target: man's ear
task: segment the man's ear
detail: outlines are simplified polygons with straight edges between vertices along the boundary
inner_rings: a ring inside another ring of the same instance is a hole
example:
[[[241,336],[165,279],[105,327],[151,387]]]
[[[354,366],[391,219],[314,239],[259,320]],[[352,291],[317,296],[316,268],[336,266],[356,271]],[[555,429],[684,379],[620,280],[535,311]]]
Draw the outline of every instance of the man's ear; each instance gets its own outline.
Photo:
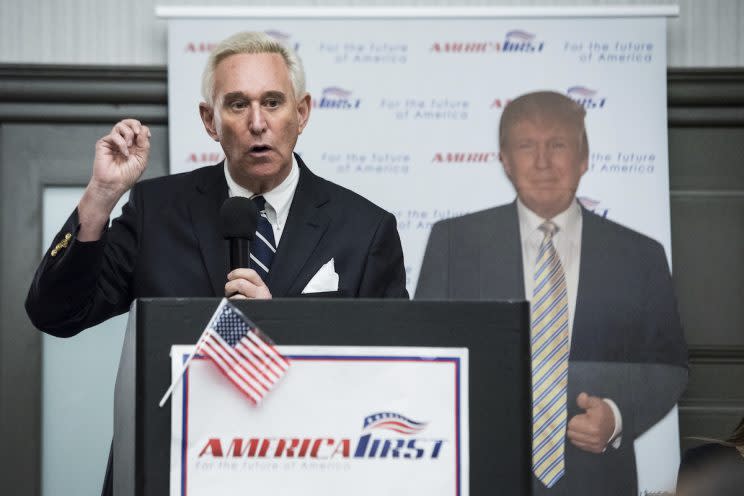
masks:
[[[583,175],[588,169],[589,153],[589,149],[587,133],[585,127],[582,129],[581,144],[580,149],[584,158],[580,165],[581,175]]]
[[[506,175],[509,179],[511,182],[511,168],[508,160],[500,149],[499,154],[499,159],[502,164],[504,171]]]
[[[299,124],[298,133],[301,134],[308,122],[311,109],[311,97],[309,93],[305,93],[301,99],[297,103],[297,110],[299,118]]]
[[[205,102],[201,102],[199,105],[199,110],[202,121],[206,131],[210,137],[216,141],[219,141],[219,136],[217,132],[216,128],[214,124],[214,109]]]

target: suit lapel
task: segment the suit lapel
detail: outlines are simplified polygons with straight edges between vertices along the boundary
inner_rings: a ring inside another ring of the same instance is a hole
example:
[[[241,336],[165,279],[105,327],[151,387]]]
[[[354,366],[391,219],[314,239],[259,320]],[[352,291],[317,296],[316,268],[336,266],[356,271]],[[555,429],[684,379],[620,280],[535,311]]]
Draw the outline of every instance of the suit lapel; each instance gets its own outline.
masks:
[[[278,297],[289,296],[297,292],[293,286],[299,278],[311,255],[326,231],[330,220],[324,211],[324,207],[330,200],[328,193],[321,186],[321,180],[309,171],[302,160],[296,156],[300,171],[300,175],[286,225],[280,240],[267,283],[273,296]]]
[[[195,191],[189,205],[189,209],[194,230],[199,246],[203,262],[211,283],[215,296],[223,296],[226,277],[229,267],[229,256],[227,245],[220,232],[219,227],[220,209],[222,204],[228,197],[227,185],[224,176],[223,161],[207,170],[209,172],[201,177],[202,181],[195,185]]]
[[[604,271],[596,270],[607,262],[603,260],[606,250],[598,233],[602,219],[581,206],[582,218],[582,225],[579,276],[571,342],[571,351],[582,349],[588,345],[593,346],[591,342],[591,336],[585,336],[587,332],[594,333],[604,330],[597,328],[599,324],[593,321],[598,309],[602,308],[603,303],[596,298],[607,290],[602,279]]]
[[[480,260],[479,266],[482,270],[480,277],[480,298],[488,300],[524,299],[524,287],[522,253],[520,237],[519,224],[515,201],[513,203],[492,209],[482,228],[484,233],[481,237]]]

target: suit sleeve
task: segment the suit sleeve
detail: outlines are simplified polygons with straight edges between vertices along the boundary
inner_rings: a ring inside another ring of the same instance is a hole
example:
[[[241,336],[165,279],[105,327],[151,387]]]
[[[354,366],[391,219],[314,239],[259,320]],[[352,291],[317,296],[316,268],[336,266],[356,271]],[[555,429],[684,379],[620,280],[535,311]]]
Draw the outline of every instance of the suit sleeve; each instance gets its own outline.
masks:
[[[374,235],[368,254],[359,290],[359,297],[409,298],[406,288],[406,275],[400,238],[397,230],[395,217],[391,214],[385,213]]]
[[[137,195],[133,189],[120,217],[115,220],[110,228],[106,228],[100,239],[92,242],[82,242],[78,240],[79,222],[77,210],[72,213],[44,256],[36,272],[28,293],[25,306],[32,323],[42,331],[58,337],[68,337],[111,317],[126,312],[132,300],[131,281],[136,261],[138,222]],[[67,246],[57,251],[53,250],[67,234],[71,235]]]
[[[570,403],[575,403],[575,396],[581,391],[611,399],[617,404],[623,419],[623,439],[635,439],[664,417],[678,401],[687,384],[687,351],[671,279],[663,249],[660,244],[654,243],[650,251],[646,251],[643,261],[644,284],[639,289],[638,296],[643,303],[639,324],[641,328],[632,333],[633,340],[629,342],[625,359],[616,363],[600,362],[575,365]]]
[[[634,437],[638,436],[656,423],[677,403],[687,384],[688,374],[688,352],[682,328],[672,281],[663,247],[659,243],[654,243],[648,258],[647,276],[644,299],[644,329],[640,334],[642,342],[638,343],[639,355],[637,361],[639,362],[633,382],[634,400],[636,404],[634,423]]]
[[[682,328],[672,280],[663,247],[659,243],[654,243],[651,254],[648,258],[649,262],[647,269],[648,278],[645,287],[645,327],[642,334],[645,342],[639,343],[642,355],[639,361],[646,362],[663,363],[687,368],[688,358],[688,352]]]
[[[447,299],[449,295],[449,237],[448,224],[440,221],[434,224],[430,233],[418,279],[415,295],[415,299]]]

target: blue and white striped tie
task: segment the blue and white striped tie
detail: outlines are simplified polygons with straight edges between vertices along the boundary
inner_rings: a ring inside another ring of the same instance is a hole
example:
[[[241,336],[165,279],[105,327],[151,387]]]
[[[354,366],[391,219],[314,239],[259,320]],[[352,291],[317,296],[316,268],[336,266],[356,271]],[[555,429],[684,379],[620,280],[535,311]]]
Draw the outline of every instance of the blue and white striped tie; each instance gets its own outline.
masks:
[[[255,196],[250,199],[256,204],[259,214],[256,235],[254,240],[250,248],[250,268],[254,269],[261,277],[265,281],[271,268],[272,263],[276,250],[276,245],[274,240],[273,229],[267,217],[265,209],[266,199],[262,196]]]
[[[565,473],[564,444],[567,421],[566,403],[569,347],[568,312],[568,301],[565,274],[553,242],[553,237],[559,228],[552,222],[546,221],[539,228],[544,234],[535,268],[533,296],[531,302],[532,407],[533,427],[532,447],[533,473],[548,488],[554,486]]]

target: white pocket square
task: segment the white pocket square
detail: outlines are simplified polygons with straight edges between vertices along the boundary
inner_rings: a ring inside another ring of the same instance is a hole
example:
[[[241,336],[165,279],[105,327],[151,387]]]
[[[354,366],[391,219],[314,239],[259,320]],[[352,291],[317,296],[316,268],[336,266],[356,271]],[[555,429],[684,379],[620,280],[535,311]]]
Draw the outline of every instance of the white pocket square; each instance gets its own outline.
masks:
[[[306,294],[323,292],[336,291],[338,290],[339,277],[335,270],[333,257],[331,260],[321,267],[318,271],[312,278],[303,290],[301,294]]]

